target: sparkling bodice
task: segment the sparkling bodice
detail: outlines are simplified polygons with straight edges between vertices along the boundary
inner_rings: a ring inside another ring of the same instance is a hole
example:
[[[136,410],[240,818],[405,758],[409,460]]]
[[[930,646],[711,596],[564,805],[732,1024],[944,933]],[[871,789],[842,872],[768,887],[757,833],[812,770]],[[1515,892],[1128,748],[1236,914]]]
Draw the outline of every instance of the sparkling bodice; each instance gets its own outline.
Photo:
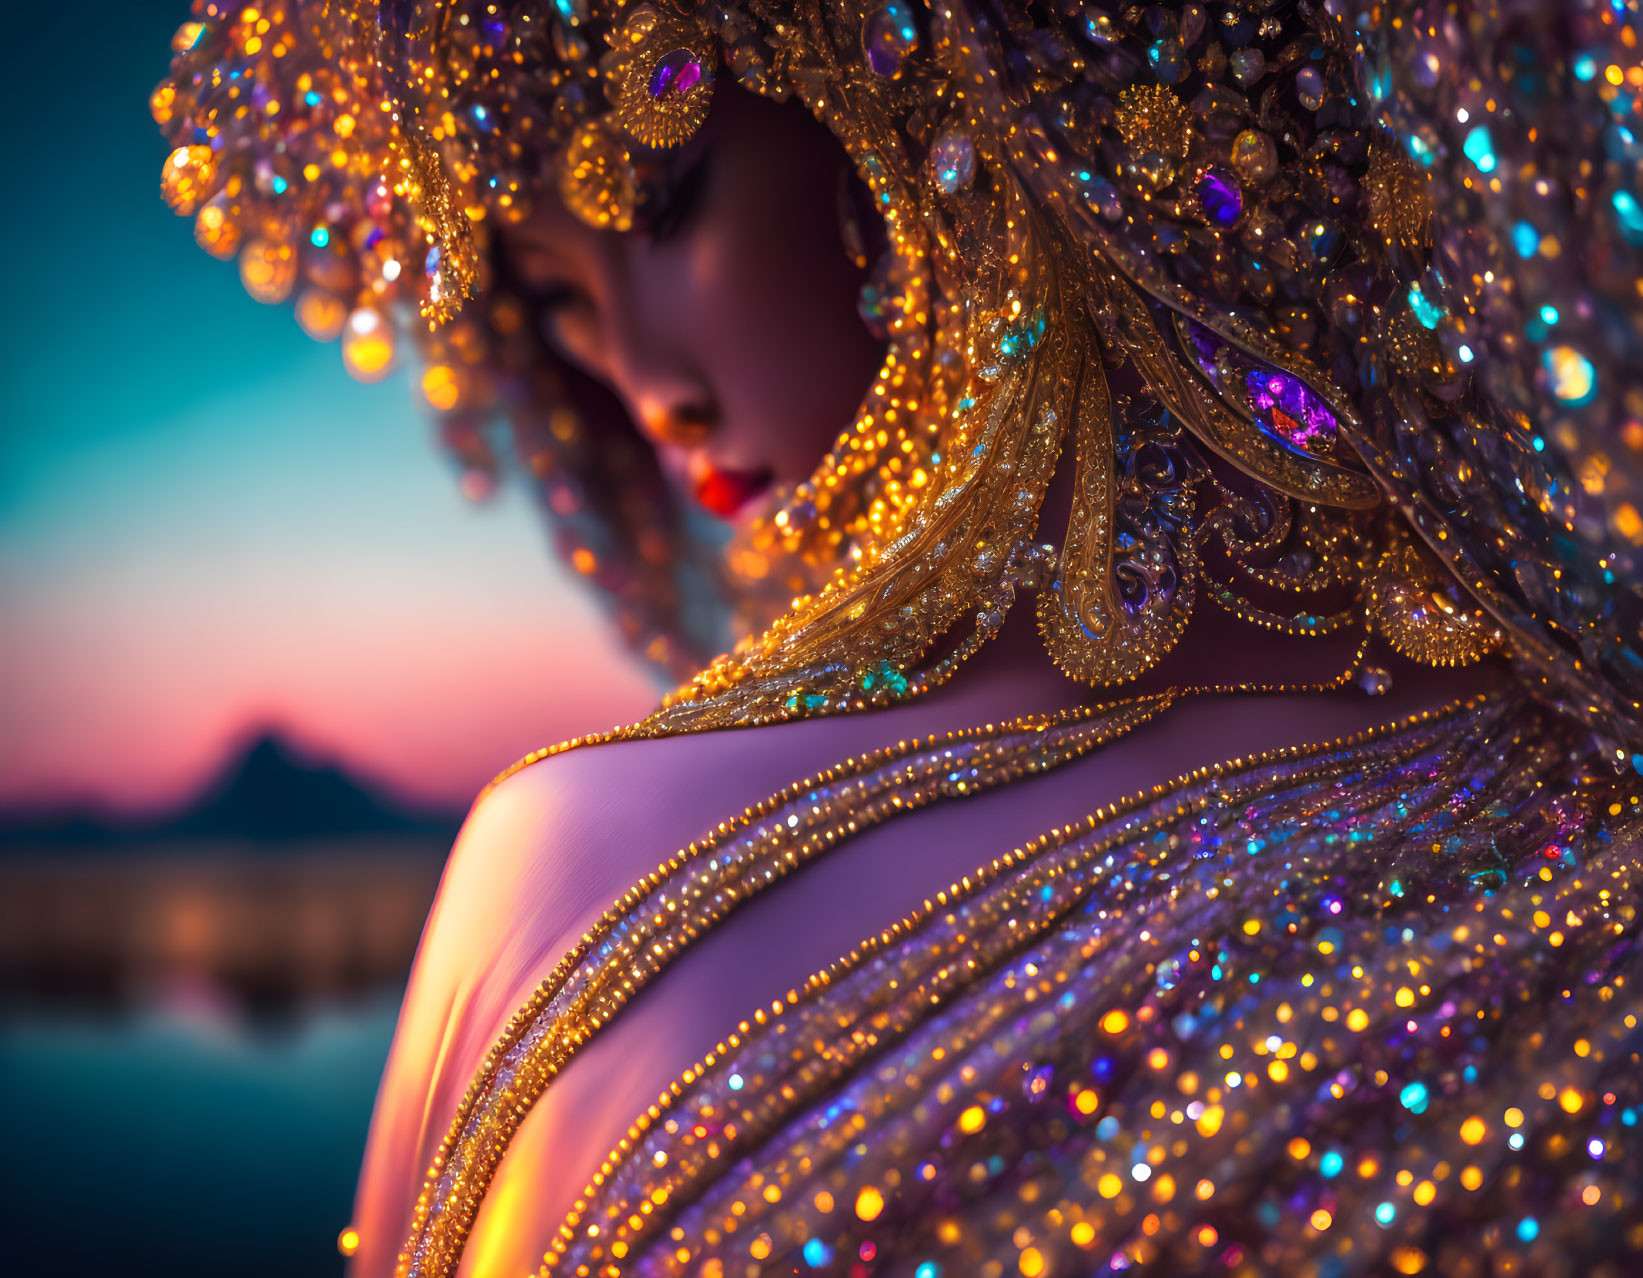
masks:
[[[711,1272],[1055,1273],[1110,1268],[1453,1272],[1492,1252],[1540,1272],[1638,1250],[1636,943],[1640,787],[1601,760],[1586,728],[1510,692],[1312,750],[1283,750],[1197,772],[1000,855],[735,1028],[637,1120],[579,1197],[547,1259],[549,1272]],[[476,1211],[523,1115],[640,989],[766,887],[874,829],[1066,765],[1166,708],[1150,700],[878,752],[779,794],[675,856],[610,910],[514,1019],[475,1078],[434,1174],[410,1272],[446,1273],[460,1220]]]

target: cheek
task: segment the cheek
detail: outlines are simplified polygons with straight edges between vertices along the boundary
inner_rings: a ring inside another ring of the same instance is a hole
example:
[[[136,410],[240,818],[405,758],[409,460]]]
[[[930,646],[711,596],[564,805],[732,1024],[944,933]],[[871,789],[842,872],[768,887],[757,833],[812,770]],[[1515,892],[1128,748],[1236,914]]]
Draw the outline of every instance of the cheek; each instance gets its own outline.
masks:
[[[787,182],[756,178],[740,188],[753,195],[708,212],[688,249],[701,361],[721,407],[726,443],[757,454],[789,482],[804,478],[851,419],[879,362],[880,350],[855,311],[859,276],[842,249],[832,189],[818,191],[814,175],[806,182],[786,173]]]
[[[543,318],[543,334],[564,357],[598,380],[611,384],[613,372],[609,365],[604,326],[590,305],[564,309]]]

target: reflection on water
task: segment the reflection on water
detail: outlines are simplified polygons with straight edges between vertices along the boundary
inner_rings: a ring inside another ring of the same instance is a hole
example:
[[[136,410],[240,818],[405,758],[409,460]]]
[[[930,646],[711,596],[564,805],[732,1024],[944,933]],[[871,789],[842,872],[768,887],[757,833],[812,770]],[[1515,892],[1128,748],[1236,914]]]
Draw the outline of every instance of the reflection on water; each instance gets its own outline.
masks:
[[[147,848],[116,854],[13,853],[0,859],[0,988],[35,1003],[111,1005],[176,1001],[207,989],[267,1014],[353,996],[404,979],[439,877],[445,846],[442,838],[393,836],[308,841],[256,851],[227,841]]]
[[[0,1196],[8,1223],[5,1273],[26,1275],[164,1274],[187,1278],[197,1275],[321,1275],[341,1272],[334,1242],[348,1215],[372,1100],[392,1032],[400,991],[391,989],[251,1020],[219,998],[175,990],[163,1006],[117,1012],[65,1011],[39,1007],[0,1009]]]
[[[400,830],[260,843],[223,836],[162,839],[79,848],[9,847],[0,858],[0,1207],[8,1228],[0,1275],[161,1274],[176,1278],[337,1275],[343,1270],[335,1239],[347,1223],[375,1090],[389,1046],[401,989],[440,871],[446,836]]]

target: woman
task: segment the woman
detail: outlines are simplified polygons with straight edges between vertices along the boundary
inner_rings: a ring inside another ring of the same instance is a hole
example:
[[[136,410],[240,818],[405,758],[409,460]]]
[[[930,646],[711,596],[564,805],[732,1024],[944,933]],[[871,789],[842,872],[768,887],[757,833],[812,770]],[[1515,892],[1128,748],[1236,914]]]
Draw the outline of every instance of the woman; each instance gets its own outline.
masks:
[[[662,662],[684,653],[694,563],[753,618],[798,595],[635,726],[524,759],[483,794],[459,839],[424,937],[376,1110],[350,1245],[361,1272],[1040,1274],[1145,1267],[1157,1272],[1626,1272],[1643,1249],[1638,1143],[1639,631],[1635,336],[1638,214],[1627,70],[1636,35],[1608,5],[1545,16],[1477,4],[1342,17],[1276,2],[1099,10],[1050,4],[582,5],[385,5],[346,30],[327,12],[208,8],[155,105],[179,145],[167,171],[174,204],[249,235],[241,270],[353,301],[357,337],[424,259],[435,403],[462,414],[504,399],[547,476],[598,477],[609,540],[583,563],[615,561],[630,632]],[[657,549],[707,540],[657,502],[656,474],[736,523],[725,551]]]

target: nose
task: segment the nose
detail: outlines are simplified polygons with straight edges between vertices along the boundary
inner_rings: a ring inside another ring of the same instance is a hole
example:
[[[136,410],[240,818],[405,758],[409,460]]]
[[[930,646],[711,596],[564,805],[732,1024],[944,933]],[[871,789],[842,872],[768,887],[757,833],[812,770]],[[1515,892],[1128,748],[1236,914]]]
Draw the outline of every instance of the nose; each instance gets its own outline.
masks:
[[[654,443],[679,447],[689,447],[700,443],[709,435],[718,419],[718,412],[706,387],[689,378],[642,376],[628,397],[639,429]]]
[[[611,380],[641,432],[655,444],[689,448],[703,441],[719,422],[720,414],[712,389],[668,336],[664,326],[644,322],[648,317],[627,297],[617,298],[605,318],[608,368]]]

